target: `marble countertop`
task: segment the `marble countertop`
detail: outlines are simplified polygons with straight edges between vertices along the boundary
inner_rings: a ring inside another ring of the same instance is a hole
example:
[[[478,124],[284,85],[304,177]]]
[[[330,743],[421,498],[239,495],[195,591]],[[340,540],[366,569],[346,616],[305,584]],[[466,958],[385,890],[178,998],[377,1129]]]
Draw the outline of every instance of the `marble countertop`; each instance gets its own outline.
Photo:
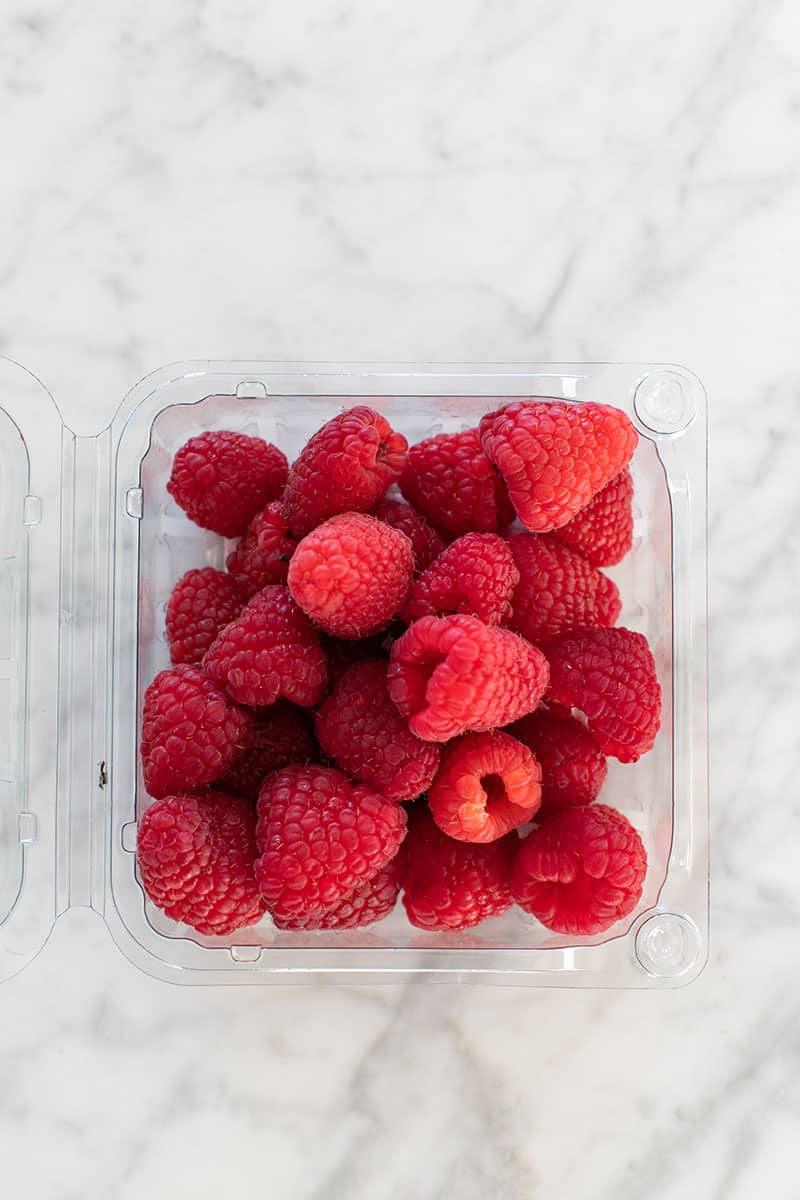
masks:
[[[707,385],[711,426],[712,786],[712,957],[702,978],[685,990],[649,993],[439,987],[176,989],[147,978],[122,958],[98,917],[84,909],[61,918],[41,955],[0,993],[0,1143],[3,1194],[18,1200],[133,1200],[177,1194],[199,1200],[239,1191],[296,1200],[604,1200],[742,1200],[797,1197],[800,899],[796,694],[800,649],[796,610],[800,497],[797,215],[800,210],[800,11],[789,2],[713,0],[692,9],[534,0],[286,5],[273,0],[175,0],[167,6],[7,0],[0,43],[3,185],[0,191],[0,350],[45,380],[71,426],[97,430],[143,373],[178,358],[479,361],[617,359],[682,361]]]

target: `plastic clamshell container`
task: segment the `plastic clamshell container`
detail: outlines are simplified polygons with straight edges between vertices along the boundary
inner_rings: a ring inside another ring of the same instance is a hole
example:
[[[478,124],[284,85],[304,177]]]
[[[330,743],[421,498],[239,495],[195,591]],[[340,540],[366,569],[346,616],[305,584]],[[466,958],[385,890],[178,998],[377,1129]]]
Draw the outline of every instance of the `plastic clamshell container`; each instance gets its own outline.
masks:
[[[130,959],[155,977],[177,983],[258,984],[320,980],[388,981],[427,980],[559,986],[632,987],[675,986],[696,977],[707,959],[708,839],[706,599],[706,415],[704,388],[690,371],[666,364],[590,364],[396,366],[196,362],[165,368],[139,382],[97,437],[77,437],[64,426],[49,393],[19,366],[0,359],[0,618],[0,980],[15,973],[40,949],[56,917],[72,905],[88,905],[103,915],[116,942]],[[611,761],[601,801],[619,808],[639,830],[647,847],[650,869],[637,911],[601,936],[577,939],[551,933],[518,908],[463,934],[424,933],[409,925],[400,904],[391,917],[366,930],[292,933],[275,930],[269,919],[228,937],[205,937],[168,919],[146,899],[135,869],[136,824],[147,806],[138,757],[138,729],[144,690],[169,659],[163,628],[165,605],[176,580],[192,566],[223,566],[230,543],[189,523],[165,491],[173,456],[186,439],[205,429],[234,429],[273,440],[292,458],[324,421],[353,404],[369,403],[412,441],[473,426],[484,413],[515,398],[534,396],[612,404],[628,412],[641,437],[634,458],[634,548],[622,563],[606,571],[619,585],[624,607],[618,623],[645,633],[655,656],[664,698],[663,725],[654,749],[633,765]]]

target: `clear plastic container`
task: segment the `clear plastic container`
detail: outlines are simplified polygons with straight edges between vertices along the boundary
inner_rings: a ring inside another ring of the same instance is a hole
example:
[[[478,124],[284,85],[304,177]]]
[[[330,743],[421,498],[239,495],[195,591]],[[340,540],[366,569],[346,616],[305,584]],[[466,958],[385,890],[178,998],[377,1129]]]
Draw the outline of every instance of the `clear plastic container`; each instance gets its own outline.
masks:
[[[685,368],[657,365],[372,366],[197,362],[162,369],[139,383],[97,437],[74,437],[44,388],[18,366],[0,359],[0,606],[0,979],[13,974],[41,947],[56,917],[72,905],[89,905],[102,915],[122,952],[150,974],[175,983],[271,983],[315,980],[439,980],[567,986],[673,986],[697,976],[707,956],[708,856],[706,604],[706,421],[704,388]],[[165,490],[175,450],[203,428],[233,428],[275,441],[291,457],[324,421],[351,404],[369,402],[412,440],[472,426],[484,412],[514,397],[534,395],[613,404],[629,413],[641,436],[632,466],[635,483],[634,551],[610,573],[620,587],[624,608],[619,622],[646,634],[654,651],[664,694],[664,722],[654,749],[634,765],[611,761],[602,799],[627,814],[646,842],[650,864],[643,899],[633,915],[601,936],[580,940],[554,934],[517,909],[464,934],[427,934],[410,927],[401,908],[374,928],[344,932],[279,933],[268,920],[226,938],[204,937],[167,919],[146,900],[135,871],[136,823],[147,804],[139,769],[137,732],[144,689],[169,659],[163,629],[165,604],[176,579],[193,565],[224,565],[226,542],[190,524]]]

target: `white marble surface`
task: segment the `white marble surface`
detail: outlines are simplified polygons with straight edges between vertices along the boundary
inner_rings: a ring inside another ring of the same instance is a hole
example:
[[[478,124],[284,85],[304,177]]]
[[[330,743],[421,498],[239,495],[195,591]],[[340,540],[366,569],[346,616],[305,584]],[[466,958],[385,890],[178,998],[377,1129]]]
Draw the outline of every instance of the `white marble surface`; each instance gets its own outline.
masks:
[[[800,13],[791,0],[708,0],[702,5],[581,4],[577,0],[279,3],[275,0],[171,0],[170,4],[5,0],[1,29],[0,352],[22,361],[53,389],[69,422],[85,431],[99,427],[131,383],[165,361],[194,357],[481,360],[666,359],[690,364],[707,383],[711,408],[713,957],[702,979],[684,991],[653,994],[470,989],[173,989],[136,973],[88,910],[63,917],[38,960],[0,992],[0,1172],[3,1197],[38,1200],[263,1194],[286,1200],[526,1200],[557,1195],[566,1200],[736,1200],[797,1198],[800,912],[796,707],[799,472]]]

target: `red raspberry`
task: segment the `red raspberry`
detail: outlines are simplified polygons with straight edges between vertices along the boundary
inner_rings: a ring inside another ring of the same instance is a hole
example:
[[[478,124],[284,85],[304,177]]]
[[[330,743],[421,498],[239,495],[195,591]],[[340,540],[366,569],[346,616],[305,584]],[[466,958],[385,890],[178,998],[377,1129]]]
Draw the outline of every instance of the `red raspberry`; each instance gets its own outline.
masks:
[[[593,403],[573,403],[544,399],[514,402],[481,418],[480,435],[484,451],[499,470],[508,486],[510,498],[522,523],[533,532],[546,532],[564,525],[628,463],[639,439],[627,415],[617,408]]]
[[[186,791],[214,782],[222,777],[236,756],[248,748],[252,740],[252,724],[250,716],[232,704],[226,695],[195,666],[181,665],[173,669],[160,672],[145,691],[141,735],[141,751],[145,788],[152,797],[159,798],[171,792]]]
[[[385,652],[383,635],[379,635],[357,641],[344,640],[323,634],[321,638],[321,644],[328,660],[328,691],[332,691],[346,671],[354,664],[368,659],[383,658],[388,662],[388,653]]]
[[[244,796],[253,801],[257,800],[261,785],[268,774],[289,765],[306,763],[315,760],[319,754],[318,746],[310,728],[307,716],[302,710],[285,701],[278,701],[272,706],[257,713],[254,719],[254,737],[252,747],[237,758],[226,775],[217,786],[223,791]]]
[[[407,465],[399,483],[403,496],[440,531],[455,535],[472,531],[494,532],[513,521],[514,512],[504,483],[482,449],[477,429],[469,429],[460,433],[436,435],[409,448]]]
[[[369,510],[399,476],[405,463],[408,442],[402,434],[395,432],[384,417],[368,407],[356,406],[331,419],[311,438],[292,467],[283,501],[283,512],[295,537],[302,537],[328,518],[344,512]]]
[[[558,809],[591,804],[599,794],[607,776],[607,762],[597,744],[581,723],[570,716],[557,716],[539,709],[508,728],[510,734],[529,747],[540,763],[542,774],[542,803],[538,816],[543,817]]]
[[[236,537],[244,534],[253,515],[281,494],[287,479],[288,465],[285,455],[275,446],[261,439],[228,431],[209,431],[192,438],[177,452],[167,489],[178,504],[195,523],[226,537]]]
[[[177,794],[159,799],[148,808],[137,827],[137,859],[143,887],[150,899],[173,920],[187,924],[204,935],[223,935],[256,923],[262,918],[265,906],[259,894],[254,875],[254,863],[256,855],[254,807],[239,797],[214,793],[205,795]]]
[[[374,659],[354,664],[343,675],[332,693],[319,709],[316,718],[316,731],[321,748],[342,770],[379,791],[389,799],[400,802],[414,799],[427,790],[439,766],[439,748],[414,736],[390,699],[387,684],[387,662]]]
[[[388,865],[344,900],[338,902],[322,913],[292,918],[273,917],[274,923],[280,930],[329,930],[358,928],[373,924],[387,916],[395,907],[400,890],[401,855],[395,855]]]
[[[632,508],[633,482],[630,471],[626,468],[603,488],[566,524],[554,531],[552,536],[580,553],[593,567],[612,566],[621,561],[631,548],[633,536],[633,515]]]
[[[325,631],[339,637],[357,639],[376,633],[385,628],[404,603],[412,579],[414,562],[411,544],[406,535],[371,516],[360,513],[343,513],[325,522],[302,539],[290,563],[288,584],[295,602]]]
[[[414,623],[392,646],[388,679],[390,695],[402,715],[408,719],[411,731],[426,740],[443,742],[468,730],[483,731],[510,723],[536,707],[548,684],[548,663],[540,651],[512,632],[488,626],[473,616],[454,615],[445,617],[424,617]]]
[[[617,587],[609,578],[593,568],[576,552],[547,536],[523,533],[510,536],[508,544],[521,577],[512,598],[513,614],[509,622],[510,627],[537,644],[564,632],[579,628],[612,626],[621,612],[621,601]]]
[[[548,645],[547,652],[551,672],[548,697],[559,704],[580,709],[585,714],[589,731],[603,752],[624,762],[634,762],[653,746],[660,725],[661,707],[661,691],[652,654],[644,635],[625,628],[583,630],[564,635]]]
[[[384,868],[395,855],[406,833],[406,810],[366,786],[354,784],[338,770],[312,765],[288,767],[267,777],[261,790],[258,803],[257,841],[260,855],[255,868],[260,889],[270,911],[279,919],[296,919],[318,914],[345,899]]]
[[[409,623],[425,615],[444,615],[450,613],[463,613],[476,616],[489,625],[501,624],[511,615],[511,596],[519,580],[519,574],[509,547],[503,539],[494,534],[468,533],[453,541],[413,583],[409,597],[401,613],[402,619]]]
[[[564,809],[551,816],[519,845],[512,871],[511,887],[515,901],[550,930],[569,935],[588,936],[602,932],[633,911],[640,899],[647,866],[646,853],[639,834],[622,814],[604,805]]]
[[[253,706],[270,706],[281,696],[303,707],[313,706],[322,698],[326,684],[326,659],[320,646],[318,632],[292,599],[285,587],[271,584],[258,593],[246,606],[239,617],[224,629],[203,659],[203,668],[211,679],[227,689],[231,696],[240,703]]]
[[[420,513],[403,501],[384,496],[373,508],[372,515],[408,536],[412,544],[416,571],[423,571],[445,547],[445,542]]]
[[[250,598],[268,584],[286,583],[289,561],[298,542],[288,534],[288,527],[282,516],[280,501],[273,501],[254,517],[245,535],[228,557],[226,565],[228,571],[247,598]]]
[[[245,599],[233,579],[225,572],[210,567],[188,571],[177,583],[170,597],[166,612],[166,632],[173,664],[187,663],[193,665],[199,664],[205,653],[223,628],[238,616],[244,606]]]
[[[532,819],[541,803],[541,768],[529,748],[504,732],[469,734],[451,743],[443,752],[441,766],[428,796],[430,810],[438,826],[451,837],[475,843],[492,842]]]
[[[423,805],[416,805],[412,811],[407,841],[403,848],[403,901],[410,923],[425,930],[459,930],[478,925],[483,920],[503,914],[511,906],[510,873],[517,840],[513,835],[484,845],[454,840],[440,831]]]

